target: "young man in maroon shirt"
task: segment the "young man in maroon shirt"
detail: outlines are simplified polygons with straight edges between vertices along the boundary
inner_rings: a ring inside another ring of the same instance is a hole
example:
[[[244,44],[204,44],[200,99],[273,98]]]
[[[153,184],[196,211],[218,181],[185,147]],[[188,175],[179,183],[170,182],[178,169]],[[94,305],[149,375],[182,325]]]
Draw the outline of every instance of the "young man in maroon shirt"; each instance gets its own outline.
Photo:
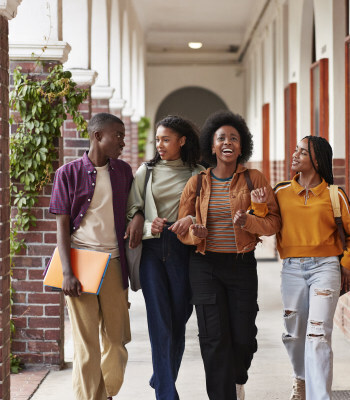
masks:
[[[122,160],[118,160],[124,146],[125,127],[122,121],[114,115],[101,113],[94,116],[87,125],[90,138],[90,149],[81,158],[64,165],[56,171],[49,211],[56,214],[58,248],[62,262],[63,274],[63,291],[65,295],[72,327],[74,346],[73,384],[76,400],[105,400],[117,394],[122,384],[128,356],[125,344],[131,340],[128,307],[128,277],[124,245],[126,202],[133,177],[130,166]],[[111,253],[111,258],[99,294],[82,293],[80,282],[72,271],[70,260],[70,247],[89,249]],[[102,350],[100,347],[101,335]]]

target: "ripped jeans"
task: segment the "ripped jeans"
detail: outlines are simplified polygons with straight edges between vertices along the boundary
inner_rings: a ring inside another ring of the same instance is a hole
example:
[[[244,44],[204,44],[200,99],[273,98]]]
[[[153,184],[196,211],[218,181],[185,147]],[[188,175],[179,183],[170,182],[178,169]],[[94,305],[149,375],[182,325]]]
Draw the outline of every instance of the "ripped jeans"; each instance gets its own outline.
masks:
[[[333,354],[331,346],[331,339],[333,327],[333,319],[340,291],[340,270],[338,256],[325,257],[287,258],[283,262],[281,289],[284,312],[284,323],[286,331],[282,339],[292,363],[295,377],[305,381],[307,400],[331,400],[331,392],[333,369]]]

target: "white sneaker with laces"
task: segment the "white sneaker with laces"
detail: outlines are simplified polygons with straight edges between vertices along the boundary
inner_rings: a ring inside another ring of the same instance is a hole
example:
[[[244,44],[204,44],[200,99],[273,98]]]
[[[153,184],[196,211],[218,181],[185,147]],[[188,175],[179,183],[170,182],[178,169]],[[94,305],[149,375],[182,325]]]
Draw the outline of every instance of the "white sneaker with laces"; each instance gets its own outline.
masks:
[[[295,378],[294,379],[293,386],[291,395],[290,400],[306,400],[305,391],[305,381],[301,379]]]
[[[239,384],[236,384],[236,390],[237,400],[244,400],[245,398],[245,394],[244,385],[242,384],[243,385]]]

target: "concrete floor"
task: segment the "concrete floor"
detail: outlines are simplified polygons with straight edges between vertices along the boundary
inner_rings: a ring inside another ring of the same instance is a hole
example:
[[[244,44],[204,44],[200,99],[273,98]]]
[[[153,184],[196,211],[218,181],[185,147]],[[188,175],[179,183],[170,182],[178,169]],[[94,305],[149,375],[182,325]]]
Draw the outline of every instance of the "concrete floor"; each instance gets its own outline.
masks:
[[[250,372],[250,378],[246,386],[246,400],[287,400],[290,393],[292,378],[292,372],[285,350],[281,341],[281,335],[283,331],[282,308],[279,291],[280,271],[280,262],[258,262],[259,282],[259,302],[260,310],[257,321],[259,349],[254,358]],[[148,381],[152,372],[150,348],[148,337],[144,303],[142,293],[130,293],[130,299],[132,304],[130,312],[133,341],[128,345],[129,361],[126,372],[124,384],[117,398],[121,400],[139,399],[150,400],[155,398],[153,389],[149,388]],[[199,350],[195,312],[188,323],[186,341],[186,348],[177,383],[179,395],[182,400],[200,400],[207,399],[203,366]],[[74,400],[71,385],[71,363],[67,368],[61,371],[51,371],[32,398],[34,400],[53,400],[57,399]],[[333,338],[334,360],[334,377],[333,390],[350,390],[349,372],[350,368],[350,342],[346,341],[341,333],[335,328]],[[72,345],[68,342],[66,348],[66,360],[71,360],[72,352]]]

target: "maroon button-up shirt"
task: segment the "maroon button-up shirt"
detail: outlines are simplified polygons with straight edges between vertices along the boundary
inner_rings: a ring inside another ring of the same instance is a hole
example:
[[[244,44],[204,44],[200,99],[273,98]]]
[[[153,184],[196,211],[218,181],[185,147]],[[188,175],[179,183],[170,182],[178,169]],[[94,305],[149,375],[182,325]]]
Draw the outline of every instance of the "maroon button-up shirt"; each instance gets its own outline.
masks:
[[[49,211],[54,214],[65,214],[70,216],[70,223],[71,233],[78,229],[83,218],[88,209],[94,193],[96,181],[96,169],[85,152],[82,158],[81,158],[64,165],[57,170],[55,175],[50,203]],[[116,160],[110,159],[109,168],[112,190],[113,199],[114,221],[120,257],[122,271],[123,283],[124,288],[128,288],[128,271],[125,254],[125,245],[124,241],[126,217],[126,207],[128,195],[133,178],[131,168],[127,163],[121,160]]]

